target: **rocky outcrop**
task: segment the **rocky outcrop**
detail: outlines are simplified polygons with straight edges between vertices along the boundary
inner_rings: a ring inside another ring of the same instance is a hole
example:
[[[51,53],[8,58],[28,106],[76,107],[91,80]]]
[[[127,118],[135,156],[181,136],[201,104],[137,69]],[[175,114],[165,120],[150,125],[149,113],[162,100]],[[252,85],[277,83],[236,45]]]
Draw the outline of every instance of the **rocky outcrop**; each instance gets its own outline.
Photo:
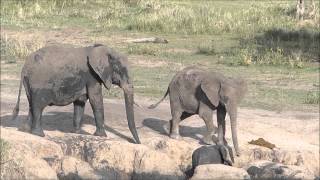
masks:
[[[58,179],[56,172],[50,166],[45,160],[45,158],[54,157],[62,157],[63,155],[60,146],[55,143],[39,137],[31,135],[26,135],[26,133],[19,132],[2,128],[1,129],[1,137],[7,142],[9,142],[9,146],[7,149],[7,157],[1,165],[1,179]]]
[[[281,163],[285,165],[289,165],[302,166],[309,170],[311,172],[316,175],[319,175],[319,153],[311,151],[304,151],[302,152],[298,150],[285,149],[273,148],[275,149],[270,149],[262,147],[251,145],[247,144],[249,145],[243,146],[242,147],[242,153],[240,157],[236,157],[234,166],[239,167],[244,167],[253,162],[259,161],[261,160],[265,160],[278,163]]]
[[[111,140],[106,138],[89,135],[83,135],[67,133],[52,136],[48,135],[44,138],[18,131],[15,129],[1,127],[1,138],[9,143],[8,154],[8,158],[1,165],[1,179],[91,179],[186,179],[185,172],[191,168],[192,160],[191,161],[192,152],[200,146],[198,143],[181,140],[174,140],[165,136],[145,138],[143,144],[134,144],[121,140]],[[317,175],[319,164],[313,164],[320,160],[313,154],[308,152],[304,152],[280,150],[271,150],[266,148],[250,145],[242,146],[242,155],[239,157],[235,157],[235,167],[231,167],[220,165],[210,165],[198,166],[192,179],[198,179],[211,177],[216,178],[220,177],[226,179],[234,177],[245,179],[247,178],[245,171],[236,167],[246,167],[251,163],[260,160],[265,160],[281,163],[291,168],[290,164],[299,168],[303,167],[311,173]]]
[[[73,157],[65,157],[61,162],[61,168],[59,173],[58,171],[58,176],[60,180],[69,179],[87,179],[96,180],[103,179],[103,177],[99,172],[95,170],[86,162]]]
[[[276,163],[268,161],[257,161],[248,165],[247,170],[252,179],[304,179],[314,179],[315,177],[312,173],[305,168],[303,167],[292,165],[284,165],[280,163]]]
[[[191,179],[192,180],[205,180],[209,179],[212,180],[231,179],[239,179],[237,180],[244,179],[250,179],[250,177],[246,171],[246,170],[243,169],[230,166],[228,166],[220,164],[206,164],[208,165],[203,165],[197,166]]]
[[[56,138],[51,138],[51,140],[61,145],[62,149],[66,155],[76,157],[90,164],[94,170],[101,173],[99,174],[108,179],[132,179],[130,178],[139,179],[147,178],[158,179],[184,179],[185,175],[179,165],[182,165],[182,158],[179,156],[172,158],[167,154],[165,149],[170,146],[170,141],[164,142],[160,140],[156,144],[153,140],[149,145],[138,145],[127,142],[113,141],[105,141],[103,138],[91,136],[77,135],[65,135],[67,136]]]

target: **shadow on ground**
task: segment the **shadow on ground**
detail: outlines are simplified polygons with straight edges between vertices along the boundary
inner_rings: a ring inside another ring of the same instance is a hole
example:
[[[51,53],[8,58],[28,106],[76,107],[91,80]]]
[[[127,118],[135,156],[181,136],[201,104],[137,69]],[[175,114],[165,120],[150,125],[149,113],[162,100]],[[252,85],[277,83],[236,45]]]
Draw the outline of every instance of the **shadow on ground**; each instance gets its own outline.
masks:
[[[58,112],[52,111],[54,112],[48,112],[42,115],[42,128],[45,130],[49,131],[53,131],[57,130],[66,133],[72,133],[73,129],[73,113],[65,112]],[[22,131],[22,130],[24,126],[27,122],[27,116],[25,115],[19,115],[16,120],[12,120],[12,115],[8,115],[6,116],[1,117],[1,126],[6,127],[15,127]],[[130,142],[134,142],[131,137],[129,137],[125,135],[113,128],[107,125],[105,125],[105,129],[109,132],[117,136]],[[88,115],[84,115],[83,118],[82,125],[87,124],[89,124],[95,126],[94,118],[93,117]],[[88,135],[92,135],[81,128],[81,134]]]
[[[181,125],[179,130],[182,137],[189,137],[198,140],[202,142],[202,140],[201,138],[196,135],[198,134],[202,134],[202,135],[206,133],[206,126],[197,127],[193,127]],[[143,124],[145,126],[159,133],[160,134],[169,136],[168,135],[166,131],[165,132],[164,126],[169,122],[164,120],[153,118],[146,118],[148,119],[144,119]]]

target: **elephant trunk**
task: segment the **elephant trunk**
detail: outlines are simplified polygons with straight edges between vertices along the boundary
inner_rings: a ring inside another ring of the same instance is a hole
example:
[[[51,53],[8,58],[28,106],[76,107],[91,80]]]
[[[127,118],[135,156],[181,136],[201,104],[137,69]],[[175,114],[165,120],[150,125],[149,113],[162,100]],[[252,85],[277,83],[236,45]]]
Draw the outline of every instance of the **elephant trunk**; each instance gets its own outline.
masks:
[[[237,130],[237,123],[236,112],[232,112],[230,115],[231,126],[232,138],[233,143],[235,150],[237,156],[240,156],[239,146],[238,145]]]
[[[127,119],[129,128],[137,144],[141,144],[140,139],[139,141],[138,132],[137,134],[134,118],[134,112],[133,103],[134,105],[133,90],[132,85],[127,85],[123,87],[125,101],[126,111]]]

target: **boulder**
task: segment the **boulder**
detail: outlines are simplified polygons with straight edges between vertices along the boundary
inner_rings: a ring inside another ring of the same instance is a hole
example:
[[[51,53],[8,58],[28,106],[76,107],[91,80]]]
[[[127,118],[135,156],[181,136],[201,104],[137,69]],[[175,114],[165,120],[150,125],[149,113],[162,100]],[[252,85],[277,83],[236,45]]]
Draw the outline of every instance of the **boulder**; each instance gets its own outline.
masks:
[[[315,178],[313,174],[305,168],[303,167],[292,165],[284,165],[284,164],[267,161],[256,161],[258,162],[251,163],[246,169],[252,179],[304,179],[313,179]]]
[[[97,172],[86,162],[85,162],[73,157],[66,157],[62,160],[61,165],[61,170],[58,174],[58,176],[60,180],[67,179],[89,179],[96,180],[103,179],[103,177]]]
[[[302,166],[306,168],[311,172],[316,175],[319,175],[319,151],[309,151],[305,150],[303,151],[288,149],[277,148],[271,149],[263,147],[247,144],[249,145],[243,145],[241,148],[242,152],[240,157],[235,157],[235,162],[234,166],[237,167],[244,167],[251,163],[258,161],[263,160],[274,162],[281,163],[285,165],[291,165]]]
[[[160,147],[155,147],[149,144],[145,145],[141,144],[139,145],[127,142],[119,141],[107,141],[100,137],[81,135],[76,135],[70,134],[63,137],[53,138],[51,139],[61,145],[64,153],[68,156],[72,156],[87,162],[94,169],[99,172],[100,175],[107,179],[143,179],[152,177],[152,179],[182,179],[186,178],[180,166],[184,162],[185,158],[181,157],[182,153],[175,157],[164,149],[170,146],[174,146],[170,142],[162,141],[155,143]]]
[[[1,166],[1,179],[9,179],[7,180],[14,179],[58,179],[57,175],[55,170],[51,168],[47,162],[36,154],[26,146],[23,144],[18,144],[10,141],[8,151],[8,158]]]
[[[48,140],[31,134],[18,131],[11,129],[1,128],[1,137],[4,141],[8,143],[7,154],[6,160],[1,165],[1,179],[58,179],[55,169],[52,169],[45,159],[49,157],[57,157],[59,158],[63,156],[60,146]]]
[[[192,180],[208,180],[208,179],[212,180],[231,179],[238,179],[236,180],[245,179],[250,179],[250,177],[246,171],[246,170],[239,168],[234,167],[220,164],[205,164],[207,165],[203,165],[197,166],[191,179]]]
[[[147,179],[160,180],[165,179],[169,180],[170,179],[174,180],[179,179],[185,179],[185,175],[184,174],[179,168],[174,159],[172,159],[166,154],[165,153],[153,150],[148,150],[140,154],[140,153],[137,154],[137,158],[134,163],[134,172],[132,178],[135,179]]]
[[[146,145],[152,149],[153,149],[158,152],[161,152],[167,155],[173,161],[174,161],[175,165],[181,169],[181,171],[185,172],[191,166],[192,162],[192,152],[197,148],[200,146],[197,142],[190,142],[182,140],[177,140],[167,137],[160,137],[162,138],[156,137],[154,137],[147,140],[148,143]]]
[[[15,144],[15,149],[20,148],[24,149],[26,148],[31,152],[32,152],[38,157],[44,158],[51,157],[55,157],[59,158],[63,157],[63,153],[61,147],[56,143],[49,140],[48,139],[33,135],[29,133],[14,130],[14,129],[1,128],[1,138],[8,142]]]

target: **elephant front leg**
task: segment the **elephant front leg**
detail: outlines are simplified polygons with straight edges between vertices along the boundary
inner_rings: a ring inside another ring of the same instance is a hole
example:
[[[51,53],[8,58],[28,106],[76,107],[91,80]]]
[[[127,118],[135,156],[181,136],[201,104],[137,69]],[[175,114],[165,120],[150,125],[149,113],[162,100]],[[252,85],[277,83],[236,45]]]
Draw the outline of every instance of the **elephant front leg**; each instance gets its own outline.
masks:
[[[217,109],[217,116],[218,132],[218,144],[223,145],[227,145],[227,142],[225,138],[226,125],[224,124],[226,124],[225,120],[226,114],[226,110],[225,106],[219,105]]]
[[[166,123],[163,125],[163,130],[164,128],[165,133],[169,135],[171,131],[172,121],[171,119],[170,121]]]
[[[216,127],[214,126],[212,118],[213,112],[213,110],[209,107],[208,106],[201,103],[200,106],[199,111],[199,115],[204,121],[207,128],[207,131],[205,135],[204,134],[203,142],[206,144],[213,144],[213,135],[214,137]]]
[[[102,91],[101,87],[98,83],[92,87],[88,87],[88,91],[89,101],[91,105],[93,112],[96,125],[96,130],[94,134],[94,135],[99,136],[107,136],[105,132],[104,125],[104,111],[103,104]]]
[[[230,121],[232,134],[232,139],[235,151],[237,156],[240,156],[240,151],[238,143],[237,132],[237,108],[236,104],[232,103],[228,103],[230,104],[227,104],[226,108],[228,113],[230,117]]]
[[[83,101],[77,100],[73,103],[74,105],[74,109],[73,124],[74,128],[73,132],[76,133],[80,133],[81,131],[81,124],[84,112],[86,100]]]

